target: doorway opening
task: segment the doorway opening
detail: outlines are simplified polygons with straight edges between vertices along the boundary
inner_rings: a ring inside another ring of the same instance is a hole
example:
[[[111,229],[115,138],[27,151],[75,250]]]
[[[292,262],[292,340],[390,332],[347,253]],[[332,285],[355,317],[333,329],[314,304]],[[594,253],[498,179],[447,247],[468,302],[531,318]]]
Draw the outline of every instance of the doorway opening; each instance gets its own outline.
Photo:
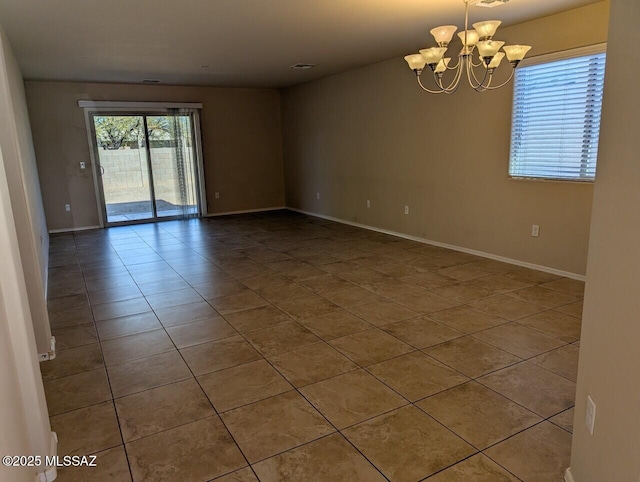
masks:
[[[89,111],[87,119],[93,145],[96,182],[104,226],[109,226],[174,219],[197,217],[203,213],[203,187],[199,143],[199,117],[194,109],[170,109],[166,112],[135,112]]]

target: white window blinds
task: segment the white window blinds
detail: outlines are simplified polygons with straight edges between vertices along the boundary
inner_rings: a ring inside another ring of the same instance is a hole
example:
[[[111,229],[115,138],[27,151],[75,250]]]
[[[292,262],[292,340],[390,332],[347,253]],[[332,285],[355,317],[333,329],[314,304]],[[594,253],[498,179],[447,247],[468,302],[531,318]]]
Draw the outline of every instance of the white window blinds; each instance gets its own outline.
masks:
[[[516,72],[514,94],[509,174],[513,177],[584,181],[591,181],[595,178],[598,147],[606,54],[601,46],[600,51],[521,67]]]

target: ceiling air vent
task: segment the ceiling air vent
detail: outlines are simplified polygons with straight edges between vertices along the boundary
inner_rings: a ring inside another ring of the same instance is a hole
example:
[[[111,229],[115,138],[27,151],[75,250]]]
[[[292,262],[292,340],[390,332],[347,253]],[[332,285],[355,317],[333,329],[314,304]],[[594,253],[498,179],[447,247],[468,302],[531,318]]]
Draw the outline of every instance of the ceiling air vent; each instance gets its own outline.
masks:
[[[292,65],[291,64],[290,68],[300,70],[306,70],[311,69],[315,67],[315,64],[303,63],[297,63]]]
[[[501,6],[509,2],[509,0],[477,0],[475,3],[476,6],[490,8]]]
[[[143,78],[142,83],[147,84],[156,84],[160,83],[160,80],[156,79],[144,79]]]

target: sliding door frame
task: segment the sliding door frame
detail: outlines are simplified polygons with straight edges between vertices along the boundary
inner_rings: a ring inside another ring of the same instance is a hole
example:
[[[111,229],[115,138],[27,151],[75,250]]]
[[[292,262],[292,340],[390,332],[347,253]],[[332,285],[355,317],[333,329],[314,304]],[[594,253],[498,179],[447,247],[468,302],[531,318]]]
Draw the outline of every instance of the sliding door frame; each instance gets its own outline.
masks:
[[[201,104],[162,104],[139,102],[130,103],[114,102],[101,102],[79,101],[79,106],[84,108],[84,112],[91,162],[100,228],[108,227],[174,220],[180,218],[176,216],[168,216],[158,217],[155,197],[151,154],[147,128],[147,116],[177,115],[171,110],[177,108],[184,108],[189,109],[192,139],[195,158],[194,163],[194,173],[196,177],[196,184],[198,204],[198,216],[202,218],[207,212],[206,197],[200,123],[200,112]],[[101,178],[99,155],[94,120],[96,115],[128,116],[143,116],[145,139],[145,144],[149,175],[151,203],[153,216],[147,219],[118,222],[108,222],[103,185]]]

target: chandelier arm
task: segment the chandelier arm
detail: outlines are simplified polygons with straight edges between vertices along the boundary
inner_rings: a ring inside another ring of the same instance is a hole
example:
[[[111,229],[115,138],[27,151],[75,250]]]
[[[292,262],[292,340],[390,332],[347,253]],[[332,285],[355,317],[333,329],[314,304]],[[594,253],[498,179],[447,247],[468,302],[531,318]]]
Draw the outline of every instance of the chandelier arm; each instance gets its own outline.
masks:
[[[453,66],[446,66],[447,70],[456,70],[459,68],[461,60],[461,58],[462,57],[458,56],[458,62]]]
[[[451,82],[445,87],[442,82],[442,77],[435,77],[436,82],[441,89],[447,93],[455,92],[459,84],[461,78],[460,74],[462,67],[459,67],[456,72]]]
[[[467,69],[467,76],[470,84],[472,88],[478,92],[484,91],[486,87],[485,82],[487,79],[489,69],[485,69],[484,77],[480,82],[477,77],[473,68],[470,63]],[[473,76],[473,81],[472,79]],[[475,80],[475,85],[474,83]]]
[[[474,67],[479,67],[483,65],[483,63],[482,58],[478,64],[473,63],[473,59],[471,59],[471,65]]]
[[[460,84],[460,82],[462,78],[462,73],[465,65],[461,65],[458,69],[454,78],[447,88],[443,91],[448,94],[452,94],[456,92],[457,91]],[[440,82],[440,86],[443,87],[441,81]]]
[[[422,83],[421,77],[420,76],[416,76],[419,86],[425,91],[432,94],[440,94],[446,92],[443,90],[431,90],[425,87]]]
[[[501,88],[505,86],[513,79],[515,72],[515,68],[513,68],[511,74],[508,79],[501,84],[496,86],[487,86],[487,90],[495,90]]]

